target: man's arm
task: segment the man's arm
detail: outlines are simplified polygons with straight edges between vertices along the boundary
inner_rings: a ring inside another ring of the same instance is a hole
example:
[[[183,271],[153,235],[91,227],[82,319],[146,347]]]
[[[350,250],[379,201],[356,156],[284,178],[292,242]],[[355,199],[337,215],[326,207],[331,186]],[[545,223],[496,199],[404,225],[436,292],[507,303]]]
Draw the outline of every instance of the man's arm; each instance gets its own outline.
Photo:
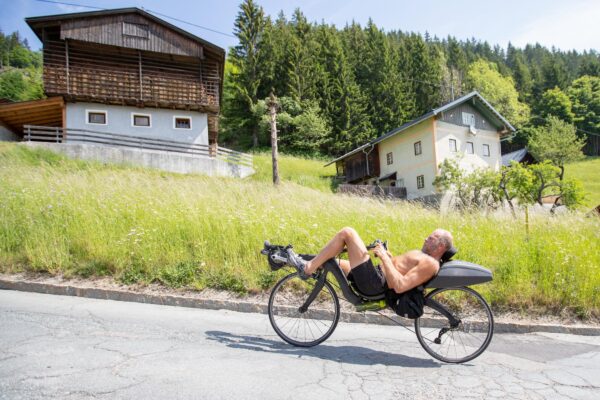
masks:
[[[429,257],[421,257],[416,266],[414,267],[404,275],[395,268],[391,260],[383,249],[380,250],[376,248],[374,253],[381,259],[382,265],[382,269],[385,276],[388,287],[398,293],[402,293],[411,289],[427,281],[436,273],[438,266],[436,262]]]

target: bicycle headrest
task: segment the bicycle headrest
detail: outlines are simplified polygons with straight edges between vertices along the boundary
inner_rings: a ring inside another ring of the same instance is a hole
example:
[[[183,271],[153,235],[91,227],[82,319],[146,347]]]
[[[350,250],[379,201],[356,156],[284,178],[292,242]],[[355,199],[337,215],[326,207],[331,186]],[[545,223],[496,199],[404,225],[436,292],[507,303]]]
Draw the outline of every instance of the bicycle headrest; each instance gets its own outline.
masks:
[[[440,264],[442,264],[449,261],[458,251],[458,249],[453,246],[447,250],[442,256],[440,260]]]

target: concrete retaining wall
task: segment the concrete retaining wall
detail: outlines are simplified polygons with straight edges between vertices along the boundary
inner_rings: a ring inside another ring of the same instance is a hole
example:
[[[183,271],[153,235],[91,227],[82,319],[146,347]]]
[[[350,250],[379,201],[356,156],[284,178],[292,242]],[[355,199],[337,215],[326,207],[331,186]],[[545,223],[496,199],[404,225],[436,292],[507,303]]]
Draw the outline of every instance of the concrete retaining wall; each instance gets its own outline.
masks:
[[[53,143],[27,142],[26,145],[33,147],[40,147],[51,150],[71,158],[117,164],[139,166],[183,174],[194,173],[212,176],[244,178],[256,172],[251,167],[230,164],[224,161],[212,158],[154,150],[115,147],[102,145],[96,145],[73,143]]]
[[[21,139],[9,129],[0,122],[0,141],[17,141]]]

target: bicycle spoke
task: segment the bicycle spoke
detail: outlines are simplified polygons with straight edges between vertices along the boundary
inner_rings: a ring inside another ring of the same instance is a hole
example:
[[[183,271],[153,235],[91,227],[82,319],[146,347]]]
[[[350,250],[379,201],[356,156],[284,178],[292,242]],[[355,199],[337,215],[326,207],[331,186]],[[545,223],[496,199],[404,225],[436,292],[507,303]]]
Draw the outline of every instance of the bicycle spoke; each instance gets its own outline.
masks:
[[[309,295],[314,292],[317,282],[301,281],[297,274],[291,274],[278,281],[269,300],[269,315],[271,323],[279,336],[289,343],[299,346],[311,346],[319,343],[327,338],[332,333],[336,326],[339,318],[339,304],[334,290],[329,284],[325,283],[313,300],[306,311],[300,312],[299,307],[307,300]]]
[[[482,353],[489,344],[493,331],[493,318],[488,306],[480,295],[468,288],[435,289],[428,295],[450,312],[462,323],[451,329],[447,319],[438,312],[427,308],[425,316],[428,320],[427,325],[437,325],[436,321],[440,322],[439,326],[433,329],[422,326],[420,319],[415,322],[417,337],[425,350],[434,357],[446,362],[463,362],[473,359]],[[442,335],[440,344],[436,344],[430,338],[436,339],[444,326],[449,330]]]

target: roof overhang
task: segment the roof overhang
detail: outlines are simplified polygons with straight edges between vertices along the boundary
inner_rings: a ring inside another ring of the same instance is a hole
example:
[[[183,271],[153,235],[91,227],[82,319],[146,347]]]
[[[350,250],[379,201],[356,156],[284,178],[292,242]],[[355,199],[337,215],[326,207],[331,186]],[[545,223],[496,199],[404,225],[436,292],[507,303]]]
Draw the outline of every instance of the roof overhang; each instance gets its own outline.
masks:
[[[0,120],[12,131],[16,134],[23,135],[23,125],[34,125],[63,127],[63,115],[64,101],[62,97],[52,97],[47,99],[10,103],[0,104]]]

